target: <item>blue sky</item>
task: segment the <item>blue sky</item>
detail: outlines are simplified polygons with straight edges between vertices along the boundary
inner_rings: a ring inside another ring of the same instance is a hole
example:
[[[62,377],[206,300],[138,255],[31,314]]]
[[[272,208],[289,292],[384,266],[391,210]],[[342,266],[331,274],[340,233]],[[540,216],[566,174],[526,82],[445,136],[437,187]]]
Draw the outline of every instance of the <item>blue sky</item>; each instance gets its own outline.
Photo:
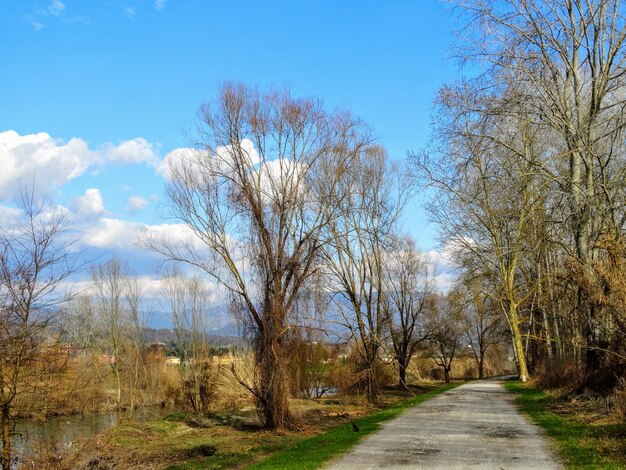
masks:
[[[39,189],[68,212],[79,230],[81,243],[87,248],[121,253],[149,277],[155,261],[128,243],[131,232],[144,223],[163,228],[163,179],[158,170],[159,162],[170,152],[186,145],[185,131],[191,128],[199,105],[215,96],[219,83],[230,80],[263,86],[290,86],[295,94],[319,96],[331,107],[346,107],[372,125],[379,140],[396,159],[404,160],[407,151],[423,147],[428,136],[431,104],[438,88],[460,75],[456,62],[448,56],[457,18],[445,3],[434,0],[338,1],[138,0],[0,0],[0,106],[0,165],[0,223],[3,209],[13,206],[18,186],[33,182],[33,171]],[[404,222],[424,249],[435,248],[434,229],[426,224],[423,213],[416,204],[409,208]]]

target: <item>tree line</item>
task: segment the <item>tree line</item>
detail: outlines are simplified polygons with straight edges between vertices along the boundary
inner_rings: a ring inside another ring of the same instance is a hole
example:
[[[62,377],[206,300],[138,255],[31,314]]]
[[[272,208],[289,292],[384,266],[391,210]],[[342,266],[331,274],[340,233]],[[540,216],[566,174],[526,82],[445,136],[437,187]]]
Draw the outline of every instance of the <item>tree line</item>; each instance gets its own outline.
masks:
[[[608,391],[624,378],[626,362],[624,300],[625,145],[625,23],[623,3],[613,0],[504,1],[472,0],[460,3],[469,24],[458,56],[474,65],[479,74],[442,87],[437,99],[431,147],[411,155],[418,182],[434,189],[436,195],[429,204],[429,212],[440,228],[441,239],[453,250],[459,263],[459,285],[462,289],[481,292],[485,299],[497,305],[508,321],[520,375],[524,381],[533,375],[546,376],[549,371],[561,371],[557,380],[579,390]]]

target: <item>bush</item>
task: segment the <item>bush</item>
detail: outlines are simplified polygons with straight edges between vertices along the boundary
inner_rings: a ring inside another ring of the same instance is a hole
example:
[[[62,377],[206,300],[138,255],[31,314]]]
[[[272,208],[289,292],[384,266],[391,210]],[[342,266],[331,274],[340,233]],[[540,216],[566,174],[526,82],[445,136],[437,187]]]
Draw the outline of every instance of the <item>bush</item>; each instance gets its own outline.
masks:
[[[623,419],[626,418],[626,378],[619,378],[618,384],[613,393],[614,407],[616,414]]]
[[[584,377],[582,371],[573,361],[569,360],[561,361],[555,359],[551,361],[544,361],[540,363],[535,373],[535,382],[540,388],[547,389],[552,389],[563,388],[569,391],[576,391],[584,382]]]

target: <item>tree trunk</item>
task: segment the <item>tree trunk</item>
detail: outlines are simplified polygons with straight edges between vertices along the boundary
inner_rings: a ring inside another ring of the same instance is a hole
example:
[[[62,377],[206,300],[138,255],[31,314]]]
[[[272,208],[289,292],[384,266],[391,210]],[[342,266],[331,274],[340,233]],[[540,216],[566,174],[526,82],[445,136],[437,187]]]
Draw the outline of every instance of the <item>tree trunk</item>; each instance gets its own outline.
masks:
[[[519,376],[522,382],[526,382],[529,377],[522,339],[522,338],[519,326],[519,321],[517,313],[517,308],[512,302],[509,306],[509,318],[513,340],[513,345],[516,353],[517,359]]]
[[[478,369],[479,379],[483,379],[484,377],[484,354],[485,353],[481,352],[480,357],[478,364]]]
[[[399,362],[398,360],[399,366],[399,377],[398,388],[406,388],[406,371],[407,365],[404,360],[400,360]]]
[[[571,177],[572,181],[571,188],[574,206],[573,213],[574,231],[577,254],[579,261],[583,264],[583,269],[587,268],[594,258],[594,249],[590,246],[593,242],[592,233],[595,217],[590,207],[590,202],[595,194],[595,184],[593,172],[583,166],[584,159],[579,152],[572,152],[571,167]],[[588,384],[593,384],[595,372],[602,367],[602,353],[596,349],[600,335],[600,327],[597,323],[595,308],[586,302],[586,296],[581,285],[579,288],[578,307],[583,316],[583,335],[586,347],[584,360],[585,380]],[[584,148],[580,144],[578,148]]]
[[[444,377],[445,383],[450,383],[450,373],[451,367],[447,366],[444,366]]]
[[[601,326],[597,318],[597,311],[598,307],[592,305],[588,307],[588,318],[585,324],[586,334],[585,371],[585,379],[584,384],[592,390],[603,391],[604,384],[599,379],[605,372],[606,363],[604,350],[608,349],[609,345],[602,340],[600,331]]]
[[[379,346],[377,343],[376,339],[370,336],[363,343],[363,353],[362,357],[364,362],[366,378],[366,397],[369,403],[377,403],[379,396],[379,386],[376,368],[377,364]]]
[[[119,362],[119,356],[115,354],[115,363],[113,367],[114,373],[116,380],[117,387],[116,394],[116,406],[118,413],[122,407],[121,402],[121,398],[122,394],[121,389],[122,389],[121,384],[121,378],[120,371],[118,367]]]
[[[3,442],[2,455],[2,470],[11,470],[11,456],[10,433],[10,410],[8,404],[2,407],[1,419],[2,423],[2,438]]]
[[[368,364],[367,373],[367,399],[369,403],[377,403],[379,396],[378,381],[376,371],[376,362],[375,360]]]
[[[542,264],[539,260],[537,263],[538,280],[537,281],[537,290],[539,310],[541,311],[545,333],[546,343],[546,350],[548,358],[552,360],[553,352],[552,337],[548,318],[547,309],[545,307],[543,292],[543,268]]]
[[[288,400],[289,396],[287,367],[281,337],[281,325],[269,318],[265,326],[260,333],[262,338],[257,347],[257,362],[259,382],[257,386],[257,403],[261,420],[267,429],[280,429],[290,427],[294,424],[290,413]]]
[[[546,350],[548,358],[552,360],[553,354],[553,344],[552,337],[550,329],[550,325],[547,312],[542,310],[543,319],[546,338]]]

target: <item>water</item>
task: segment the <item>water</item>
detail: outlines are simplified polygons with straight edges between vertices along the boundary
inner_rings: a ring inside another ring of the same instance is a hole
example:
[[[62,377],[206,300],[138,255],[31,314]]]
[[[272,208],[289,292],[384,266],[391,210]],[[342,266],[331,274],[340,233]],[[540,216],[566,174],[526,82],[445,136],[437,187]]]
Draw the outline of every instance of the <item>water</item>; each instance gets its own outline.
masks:
[[[12,453],[17,459],[17,467],[29,468],[23,464],[38,455],[59,455],[64,453],[76,446],[78,441],[86,440],[111,428],[118,423],[118,414],[113,412],[93,413],[68,416],[51,417],[44,421],[30,419],[17,421],[11,439]],[[161,418],[176,411],[172,408],[150,407],[136,410],[133,421],[140,422]]]
[[[310,397],[314,398],[331,397],[335,397],[338,392],[337,388],[333,387],[316,386],[309,389],[309,393]]]

